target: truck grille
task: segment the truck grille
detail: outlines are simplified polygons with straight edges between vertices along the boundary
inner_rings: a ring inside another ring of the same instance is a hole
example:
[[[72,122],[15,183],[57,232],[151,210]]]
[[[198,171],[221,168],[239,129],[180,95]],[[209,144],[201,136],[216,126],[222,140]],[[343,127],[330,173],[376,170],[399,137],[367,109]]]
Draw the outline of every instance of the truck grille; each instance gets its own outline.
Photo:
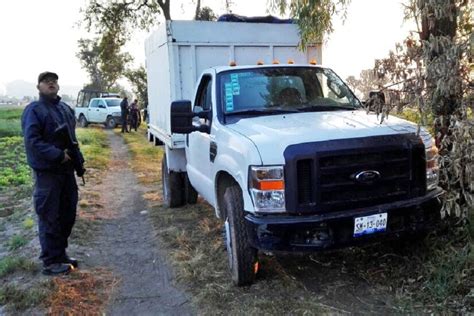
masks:
[[[285,170],[286,196],[287,210],[291,212],[303,213],[318,212],[318,213],[360,208],[407,199],[425,194],[425,178],[424,145],[415,135],[402,135],[380,136],[368,138],[339,140],[303,144],[289,146],[285,152],[286,165]],[[361,173],[376,175],[374,179],[363,179],[355,176]]]

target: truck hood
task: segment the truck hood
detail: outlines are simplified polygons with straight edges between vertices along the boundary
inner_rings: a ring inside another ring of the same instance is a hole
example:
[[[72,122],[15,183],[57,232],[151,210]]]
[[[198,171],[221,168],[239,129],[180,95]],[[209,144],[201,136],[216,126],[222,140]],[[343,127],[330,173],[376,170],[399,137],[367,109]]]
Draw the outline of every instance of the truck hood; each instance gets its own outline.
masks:
[[[237,123],[228,125],[234,131],[250,139],[255,145],[260,153],[263,164],[284,164],[283,151],[290,145],[302,143],[341,139],[367,137],[371,136],[415,133],[419,130],[417,125],[390,115],[382,124],[379,117],[373,113],[366,113],[363,109],[354,111],[320,112],[310,112],[268,116],[241,119]],[[426,130],[421,129],[420,134],[426,147],[431,146],[431,136]]]

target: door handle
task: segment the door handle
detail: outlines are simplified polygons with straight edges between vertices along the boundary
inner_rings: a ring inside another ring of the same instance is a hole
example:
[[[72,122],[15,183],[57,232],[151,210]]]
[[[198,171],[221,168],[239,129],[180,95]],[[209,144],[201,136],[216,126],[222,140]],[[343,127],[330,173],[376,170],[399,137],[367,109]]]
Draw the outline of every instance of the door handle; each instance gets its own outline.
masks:
[[[98,111],[99,111],[99,109],[95,110]]]

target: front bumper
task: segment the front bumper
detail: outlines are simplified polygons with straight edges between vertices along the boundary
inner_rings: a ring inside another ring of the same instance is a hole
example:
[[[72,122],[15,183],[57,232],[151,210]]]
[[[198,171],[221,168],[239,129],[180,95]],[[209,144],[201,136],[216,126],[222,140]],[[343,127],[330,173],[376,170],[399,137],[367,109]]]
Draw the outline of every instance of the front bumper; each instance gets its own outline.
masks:
[[[358,209],[308,216],[298,216],[258,215],[250,214],[246,215],[248,233],[251,238],[251,245],[258,249],[266,251],[304,252],[337,248],[364,243],[379,241],[383,239],[395,238],[404,235],[433,230],[440,219],[440,212],[441,204],[438,198],[443,192],[439,187],[422,197],[362,209]],[[371,215],[381,213],[388,213],[387,227],[385,231],[358,237],[353,237],[354,227],[354,218]]]

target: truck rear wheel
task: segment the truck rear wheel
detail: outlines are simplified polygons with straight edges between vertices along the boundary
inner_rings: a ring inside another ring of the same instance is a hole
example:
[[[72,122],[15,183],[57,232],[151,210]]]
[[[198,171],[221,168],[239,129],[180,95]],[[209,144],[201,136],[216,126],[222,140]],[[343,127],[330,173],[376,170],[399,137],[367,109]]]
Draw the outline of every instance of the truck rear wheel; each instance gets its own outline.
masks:
[[[196,204],[197,202],[198,194],[197,192],[192,185],[189,180],[187,173],[185,173],[184,178],[185,189],[185,193],[186,203],[191,204]]]
[[[164,202],[167,207],[173,208],[182,206],[185,204],[184,195],[185,191],[183,177],[181,173],[177,172],[169,171],[167,164],[166,154],[164,154],[162,161],[162,178],[163,198]]]
[[[253,283],[258,269],[258,258],[257,249],[250,246],[250,237],[246,229],[246,223],[244,218],[243,201],[241,189],[237,184],[233,184],[225,189],[223,200],[223,204],[226,216],[225,226],[226,238],[226,245],[232,279],[235,285],[239,286],[248,285]]]
[[[79,118],[79,126],[83,128],[85,128],[89,125],[88,124],[87,120],[84,115],[81,114]]]

